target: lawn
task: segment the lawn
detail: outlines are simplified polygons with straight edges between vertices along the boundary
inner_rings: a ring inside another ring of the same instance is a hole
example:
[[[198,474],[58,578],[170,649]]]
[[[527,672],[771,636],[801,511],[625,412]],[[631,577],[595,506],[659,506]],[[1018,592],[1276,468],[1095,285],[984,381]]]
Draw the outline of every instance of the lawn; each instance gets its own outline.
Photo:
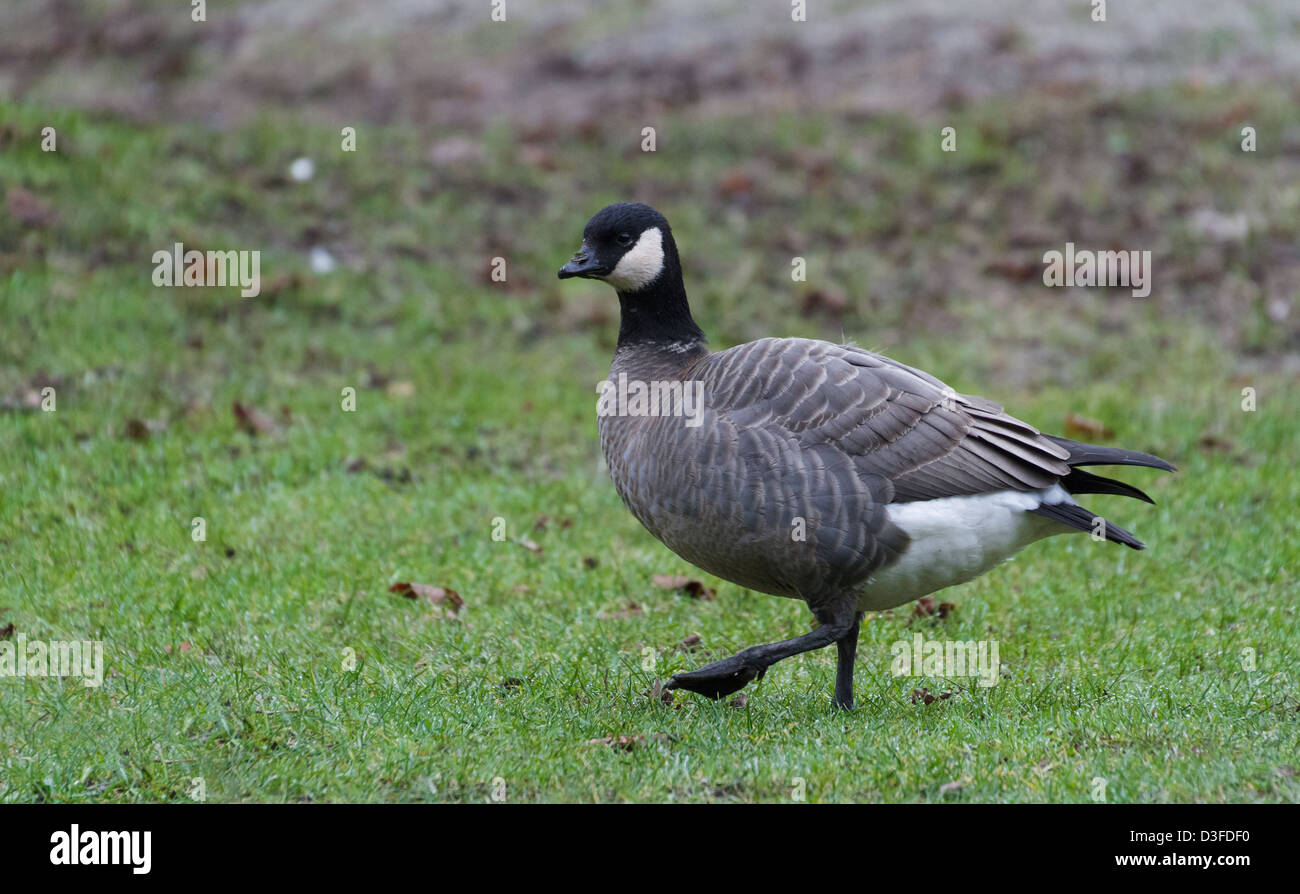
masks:
[[[129,125],[110,116],[0,104],[0,630],[11,639],[103,641],[106,678],[98,689],[72,679],[0,677],[0,801],[1294,801],[1300,797],[1297,584],[1300,556],[1296,370],[1300,155],[1281,140],[1295,105],[1285,91],[1169,88],[1150,93],[971,103],[942,121],[921,116],[664,117],[656,153],[641,153],[639,129],[533,135],[500,124],[472,143],[430,143],[402,126],[360,128],[356,153],[340,151],[339,129],[267,119],[214,132],[194,125]],[[661,546],[624,510],[600,462],[593,409],[617,330],[617,301],[604,285],[555,281],[592,211],[621,198],[651,201],[674,221],[696,317],[717,348],[769,334],[849,339],[999,401],[1043,430],[1062,432],[1071,413],[1103,424],[1090,438],[1163,455],[1181,471],[1122,470],[1159,505],[1100,496],[1086,502],[1148,543],[1141,554],[1079,536],[1044,541],[981,579],[937,595],[956,607],[941,617],[906,608],[868,617],[860,639],[856,712],[832,712],[833,649],[782,662],[738,704],[679,694],[671,706],[646,695],[655,681],[735,650],[808,630],[805,609],[701,574]],[[1156,288],[1144,301],[1121,289],[1045,289],[1041,255],[1066,243],[1153,250]],[[236,288],[154,288],[151,255],[178,242],[189,248],[261,250],[262,294],[241,299]],[[891,645],[916,636],[999,643],[999,683],[890,674]],[[1216,238],[1204,208],[1248,212],[1249,234]],[[463,608],[390,591],[398,581],[455,590]],[[655,585],[656,575],[688,575],[717,590],[712,601]],[[1267,135],[1254,155],[1239,149],[1243,119]],[[315,160],[315,177],[300,183],[286,173],[300,155]],[[940,152],[939,127],[957,127],[958,152]],[[791,257],[807,257],[808,282],[790,282]],[[326,248],[337,268],[313,271],[313,248]],[[44,126],[57,129],[58,152],[40,151]]]

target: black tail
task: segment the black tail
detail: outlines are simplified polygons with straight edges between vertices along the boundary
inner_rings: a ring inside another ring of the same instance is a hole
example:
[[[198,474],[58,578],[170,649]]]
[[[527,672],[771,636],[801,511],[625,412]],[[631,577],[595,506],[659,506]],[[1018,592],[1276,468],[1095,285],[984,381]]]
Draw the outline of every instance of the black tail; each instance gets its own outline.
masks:
[[[1174,466],[1161,458],[1142,452],[1086,444],[1050,435],[1046,437],[1069,452],[1067,463],[1072,469],[1059,483],[1069,494],[1110,494],[1126,496],[1154,504],[1153,500],[1144,492],[1124,482],[1092,474],[1076,467],[1090,465],[1127,465],[1154,468],[1172,472],[1177,470]],[[1082,531],[1096,531],[1108,540],[1140,550],[1146,547],[1133,534],[1080,506],[1066,503],[1045,504],[1032,511]]]
[[[1154,500],[1141,490],[1121,481],[1092,474],[1076,467],[1091,465],[1126,465],[1155,468],[1172,472],[1177,470],[1174,466],[1161,458],[1142,452],[1086,444],[1055,436],[1045,436],[1050,440],[1069,451],[1067,462],[1071,469],[1070,473],[1059,482],[1070,494],[1112,494],[1130,497],[1154,504]]]
[[[1145,545],[1130,532],[1076,504],[1068,503],[1043,503],[1033,512],[1081,531],[1099,534],[1109,541],[1125,545],[1136,550],[1145,550]]]
[[[1066,449],[1070,455],[1066,462],[1071,466],[1106,465],[1126,465],[1155,468],[1171,472],[1177,471],[1176,467],[1161,458],[1143,452],[1087,444],[1056,436],[1046,435],[1047,439]]]

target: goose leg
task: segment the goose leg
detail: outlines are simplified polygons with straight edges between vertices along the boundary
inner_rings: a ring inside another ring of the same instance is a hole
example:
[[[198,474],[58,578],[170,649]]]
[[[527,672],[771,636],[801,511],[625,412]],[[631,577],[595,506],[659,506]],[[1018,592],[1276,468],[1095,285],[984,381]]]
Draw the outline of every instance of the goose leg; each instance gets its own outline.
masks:
[[[852,629],[856,635],[857,626],[854,602],[848,602],[829,610],[814,611],[821,625],[809,633],[783,641],[751,647],[731,657],[705,666],[697,670],[674,675],[663,688],[667,690],[684,689],[716,699],[734,693],[755,679],[762,679],[768,667],[784,659],[800,653],[824,647],[843,639]]]
[[[838,656],[833,707],[848,711],[854,709],[853,688],[853,673],[860,628],[863,612],[857,612],[850,629],[842,638],[836,641]]]

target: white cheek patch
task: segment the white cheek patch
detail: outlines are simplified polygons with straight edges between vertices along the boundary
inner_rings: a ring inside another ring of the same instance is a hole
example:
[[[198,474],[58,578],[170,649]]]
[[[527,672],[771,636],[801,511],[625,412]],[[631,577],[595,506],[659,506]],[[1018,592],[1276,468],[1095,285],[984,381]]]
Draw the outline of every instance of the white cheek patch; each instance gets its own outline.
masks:
[[[659,277],[664,265],[663,237],[659,228],[653,227],[644,231],[634,246],[624,254],[612,272],[602,279],[620,291],[633,292],[645,287]]]

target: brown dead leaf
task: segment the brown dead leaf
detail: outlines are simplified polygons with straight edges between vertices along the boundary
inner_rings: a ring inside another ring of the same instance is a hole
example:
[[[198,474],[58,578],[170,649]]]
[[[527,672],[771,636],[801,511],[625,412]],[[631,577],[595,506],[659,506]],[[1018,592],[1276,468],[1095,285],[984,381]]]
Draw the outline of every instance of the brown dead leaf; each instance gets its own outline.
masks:
[[[702,636],[696,633],[684,638],[679,644],[681,649],[687,653],[698,651],[701,647]]]
[[[167,427],[166,423],[158,420],[143,420],[130,418],[125,421],[124,428],[124,435],[130,439],[140,441],[147,441],[153,433],[165,431]]]
[[[583,566],[587,569],[594,569],[598,567],[599,563],[598,558],[591,556],[587,556],[583,558]]]
[[[1001,277],[1014,282],[1026,282],[1034,278],[1041,273],[1042,267],[1040,263],[1026,260],[1022,261],[1006,258],[991,261],[983,267],[983,272]]]
[[[941,619],[946,618],[954,613],[956,609],[955,604],[950,602],[943,602],[939,604],[937,611],[937,616]]]
[[[11,622],[0,628],[0,640],[11,638],[15,631],[15,624]]]
[[[924,596],[917,600],[913,609],[913,615],[917,617],[927,617],[935,614],[936,608],[933,596]]]
[[[297,273],[282,273],[271,278],[261,286],[260,297],[264,299],[277,295],[287,290],[300,288],[304,281],[302,276]]]
[[[1208,452],[1221,452],[1225,453],[1230,452],[1235,449],[1235,444],[1229,440],[1213,434],[1205,434],[1199,439],[1198,444],[1202,449]]]
[[[728,703],[728,707],[739,708],[744,708],[747,704],[747,698],[744,693],[740,693],[731,699]]]
[[[232,404],[232,410],[239,428],[252,436],[259,434],[269,433],[275,430],[276,424],[271,417],[252,406],[236,401]]]
[[[433,606],[446,608],[451,614],[457,615],[464,604],[464,599],[455,591],[450,589],[417,583],[407,582],[397,582],[389,586],[389,591],[403,596],[410,599],[425,599]]]
[[[5,206],[9,215],[23,227],[35,229],[45,229],[55,222],[55,214],[50,205],[27,189],[15,186],[8,189],[5,198]]]
[[[653,582],[655,586],[665,589],[679,590],[692,598],[705,601],[713,601],[716,591],[712,588],[706,587],[701,581],[677,575],[654,575]]]
[[[598,613],[597,617],[601,620],[606,620],[625,619],[642,615],[642,609],[634,602],[628,602],[626,608],[618,611],[606,613]]]
[[[534,524],[534,530],[541,532],[546,531],[551,518],[547,515],[543,514],[538,516]]]
[[[723,198],[734,198],[752,193],[755,183],[753,176],[742,168],[735,168],[723,174],[717,184],[718,194]]]
[[[1108,439],[1114,436],[1114,432],[1101,421],[1074,413],[1067,413],[1064,421],[1065,435],[1069,437],[1078,437]]]
[[[837,291],[829,289],[812,289],[803,296],[800,303],[800,309],[803,316],[808,317],[822,315],[832,318],[839,318],[848,309],[850,302],[845,295]]]
[[[656,681],[650,690],[645,694],[648,698],[659,701],[663,704],[679,708],[682,706],[675,702],[674,691],[665,689],[661,683]]]
[[[922,702],[927,705],[932,703],[937,700],[945,700],[951,698],[953,693],[949,691],[942,692],[936,696],[923,687],[918,689],[914,688],[910,696],[912,704],[916,704]]]

